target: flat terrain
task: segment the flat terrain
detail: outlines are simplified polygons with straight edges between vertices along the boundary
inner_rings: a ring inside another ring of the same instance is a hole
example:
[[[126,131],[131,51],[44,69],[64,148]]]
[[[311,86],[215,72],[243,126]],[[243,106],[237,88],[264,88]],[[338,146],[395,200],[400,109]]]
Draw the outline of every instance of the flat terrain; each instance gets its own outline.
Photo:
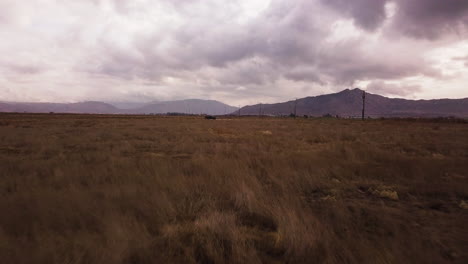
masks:
[[[0,263],[377,263],[468,263],[468,124],[452,122],[394,120],[365,120],[250,118],[207,120],[197,117],[179,117],[0,114]]]

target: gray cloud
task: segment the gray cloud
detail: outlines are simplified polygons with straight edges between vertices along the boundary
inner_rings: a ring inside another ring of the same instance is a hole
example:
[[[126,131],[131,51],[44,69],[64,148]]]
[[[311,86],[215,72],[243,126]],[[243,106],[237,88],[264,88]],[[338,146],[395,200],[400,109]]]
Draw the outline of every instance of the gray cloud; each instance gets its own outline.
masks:
[[[136,45],[129,50],[123,50],[119,47],[108,43],[99,54],[104,54],[99,66],[92,70],[104,74],[130,79],[134,77],[157,80],[162,76],[182,75],[208,67],[233,69],[229,77],[222,70],[220,76],[209,76],[229,84],[258,84],[265,83],[267,79],[273,80],[282,75],[291,80],[306,81],[320,83],[329,82],[339,84],[349,84],[358,79],[386,78],[392,79],[430,72],[421,59],[405,58],[389,61],[379,60],[380,54],[368,54],[362,49],[365,39],[331,44],[324,41],[329,33],[325,23],[309,14],[324,9],[322,5],[308,1],[298,1],[287,6],[283,4],[273,5],[260,17],[246,25],[208,25],[211,21],[200,21],[196,23],[189,20],[162,38],[157,34],[133,40]],[[274,66],[267,69],[264,67],[238,63],[256,56]],[[314,69],[314,73],[310,73],[310,68]],[[364,4],[364,0],[358,3]]]
[[[322,2],[331,7],[342,12],[345,15],[354,18],[355,23],[366,30],[373,31],[380,27],[386,17],[385,9],[385,5],[388,0],[355,0],[351,1],[347,0],[321,0]]]
[[[34,74],[38,74],[45,71],[47,69],[40,66],[34,65],[19,64],[9,63],[7,64],[1,66],[1,67],[6,70],[12,72],[20,74],[25,74],[29,75]]]
[[[357,25],[366,30],[373,31],[381,27],[386,19],[392,19],[391,29],[411,37],[417,38],[436,39],[446,34],[466,34],[468,25],[468,1],[460,0],[360,0],[350,1],[342,0],[321,0],[327,5],[340,12],[344,15],[352,18]],[[386,13],[386,4],[396,4],[395,16],[389,18]]]
[[[158,32],[133,40],[133,46],[128,49],[123,49],[117,45],[108,42],[96,54],[101,54],[100,61],[91,64],[98,65],[89,71],[129,78],[133,76],[154,79],[174,71],[195,71],[207,67],[225,68],[234,63],[257,56],[278,64],[294,65],[306,61],[313,61],[318,45],[313,41],[326,35],[317,28],[309,17],[309,13],[312,7],[305,2],[286,7],[282,12],[277,11],[278,6],[273,6],[261,17],[245,25],[234,25],[230,22],[223,25],[213,25],[211,20],[194,21],[190,19],[170,32],[166,32],[162,38]],[[251,78],[255,83],[259,83],[255,78]],[[91,59],[95,60],[96,56],[92,54]],[[282,4],[281,8],[285,8]]]
[[[395,17],[394,24],[400,31],[409,36],[430,39],[435,39],[445,34],[465,34],[468,26],[468,1],[460,0],[413,0],[409,1],[405,0],[398,0],[398,10]]]
[[[461,56],[453,57],[452,60],[456,61],[460,61],[464,62],[464,66],[468,68],[468,55],[466,56]]]
[[[397,96],[402,97],[414,94],[415,93],[422,91],[422,88],[418,85],[408,85],[392,84],[386,83],[383,81],[377,80],[379,81],[374,81],[369,84],[366,89],[366,90],[370,92],[375,93],[382,95],[393,96]]]
[[[441,79],[441,69],[427,59],[427,54],[437,48],[454,43],[455,38],[444,37],[455,34],[464,34],[467,24],[467,1],[448,0],[444,1],[432,0],[358,0],[354,1],[336,0],[299,0],[293,1],[271,0],[264,10],[250,13],[254,1],[240,0],[225,2],[213,0],[146,1],[106,0],[93,0],[64,3],[48,0],[41,1],[44,8],[38,10],[35,1],[31,6],[17,1],[5,0],[0,5],[1,37],[6,44],[0,46],[0,54],[14,56],[9,61],[0,65],[0,70],[8,72],[8,80],[0,78],[0,85],[25,87],[11,80],[22,80],[24,76],[35,76],[27,82],[37,82],[37,96],[53,83],[63,83],[59,78],[66,78],[68,91],[61,87],[50,88],[63,99],[68,96],[76,98],[91,97],[98,91],[105,96],[137,98],[131,94],[144,94],[146,98],[152,97],[177,98],[197,96],[219,96],[213,99],[245,100],[280,100],[305,93],[338,90],[355,83],[372,81],[371,89],[403,96],[420,91],[409,85],[389,85],[387,81],[397,81],[412,77],[431,79]],[[396,4],[395,15],[389,16],[389,4]]]
[[[325,83],[320,77],[316,68],[309,68],[311,69],[304,68],[300,68],[298,69],[292,69],[291,71],[287,72],[286,72],[284,76],[288,79],[296,81],[303,81],[315,83],[322,85],[326,84]]]

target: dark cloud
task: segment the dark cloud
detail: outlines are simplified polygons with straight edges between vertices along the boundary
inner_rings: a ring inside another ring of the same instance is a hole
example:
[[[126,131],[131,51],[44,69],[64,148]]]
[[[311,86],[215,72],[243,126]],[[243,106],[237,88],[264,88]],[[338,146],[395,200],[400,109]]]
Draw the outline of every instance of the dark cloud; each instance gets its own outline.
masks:
[[[447,33],[465,34],[468,26],[468,1],[464,0],[398,0],[397,12],[394,21],[394,26],[400,31],[409,36],[420,38],[435,39]]]
[[[325,4],[340,12],[344,15],[352,18],[357,25],[366,30],[373,31],[381,27],[386,19],[391,19],[391,29],[408,36],[416,38],[436,39],[447,34],[466,34],[468,23],[468,1],[462,0],[356,0],[352,1],[342,0],[320,0]],[[386,12],[386,4],[396,4],[395,14],[391,17]]]
[[[371,31],[375,30],[381,26],[386,17],[385,9],[385,5],[388,0],[355,0],[351,1],[347,0],[320,0],[325,4],[341,12],[345,15],[353,18],[356,24],[366,30]]]

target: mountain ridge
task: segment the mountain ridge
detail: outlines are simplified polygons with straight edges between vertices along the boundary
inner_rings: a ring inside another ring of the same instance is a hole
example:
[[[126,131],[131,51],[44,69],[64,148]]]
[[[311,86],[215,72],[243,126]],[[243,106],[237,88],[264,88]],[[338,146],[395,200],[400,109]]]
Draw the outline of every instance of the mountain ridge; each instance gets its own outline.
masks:
[[[0,112],[16,112],[39,113],[75,113],[98,114],[160,114],[173,113],[196,114],[203,114],[218,115],[227,114],[238,109],[238,108],[214,100],[192,99],[185,100],[165,101],[147,103],[133,108],[128,108],[124,107],[120,108],[108,103],[97,101],[89,101],[74,103],[52,103],[30,102],[8,102],[0,101]]]
[[[191,99],[187,99],[183,100],[165,101],[152,103],[136,109],[131,109],[130,113],[136,114],[155,113],[176,113],[197,114],[201,114],[222,115],[230,113],[238,109],[238,108],[220,102],[215,100]]]
[[[57,113],[115,114],[162,114],[171,113],[194,114],[225,115],[225,114],[238,115],[240,109],[215,100],[193,99],[165,101],[155,101],[147,103],[135,104],[134,108],[120,108],[112,104],[98,101],[89,101],[74,103],[38,103],[0,102],[0,112]],[[248,105],[240,108],[241,115],[260,115],[283,116],[293,114],[296,107],[296,115],[321,116],[328,115],[346,117],[354,117],[361,116],[362,106],[362,96],[363,90],[357,88],[353,89],[346,89],[336,93],[326,94],[315,96],[310,96],[289,101],[276,103]],[[421,99],[415,100],[399,98],[391,98],[376,94],[366,92],[366,117],[455,117],[468,118],[468,98],[456,99]]]
[[[260,104],[245,106],[240,109],[241,115],[268,115],[281,116],[294,114],[294,107],[298,116],[306,115],[311,116],[336,115],[344,117],[354,117],[361,116],[362,106],[362,96],[363,90],[357,88],[353,89],[346,89],[336,93],[305,97],[300,99],[272,104]],[[442,99],[416,100],[397,98],[391,98],[376,94],[366,92],[366,108],[365,115],[372,117],[446,117],[450,116],[468,118],[468,98],[456,99]],[[239,114],[238,110],[231,114]]]

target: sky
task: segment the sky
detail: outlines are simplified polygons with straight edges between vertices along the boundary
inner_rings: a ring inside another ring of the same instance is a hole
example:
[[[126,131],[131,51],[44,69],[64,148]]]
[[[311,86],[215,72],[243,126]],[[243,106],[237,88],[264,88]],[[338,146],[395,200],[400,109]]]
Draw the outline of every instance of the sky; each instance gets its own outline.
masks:
[[[182,0],[0,0],[0,101],[55,102],[110,101],[142,102],[196,98],[218,100],[235,106],[259,103],[270,103],[335,92],[355,87],[386,96],[412,99],[455,98],[468,97],[468,0]]]

